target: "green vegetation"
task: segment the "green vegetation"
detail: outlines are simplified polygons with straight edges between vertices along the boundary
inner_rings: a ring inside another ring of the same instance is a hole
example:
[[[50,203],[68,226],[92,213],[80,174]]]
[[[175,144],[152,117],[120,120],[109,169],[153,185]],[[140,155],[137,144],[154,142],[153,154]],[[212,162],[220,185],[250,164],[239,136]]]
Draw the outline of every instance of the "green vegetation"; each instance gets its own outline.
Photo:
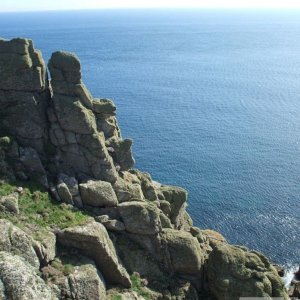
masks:
[[[70,274],[74,273],[75,270],[73,265],[69,263],[67,264],[63,264],[60,260],[56,258],[51,262],[51,266],[61,272],[66,276],[70,275]]]
[[[122,296],[120,295],[114,295],[113,300],[122,300]]]
[[[19,205],[20,215],[18,216],[13,215],[6,212],[0,212],[0,218],[4,218],[8,219],[21,228],[24,224],[29,223],[37,225],[43,228],[50,226],[51,227],[56,227],[61,229],[83,224],[86,222],[88,217],[86,213],[63,203],[58,203],[52,199],[46,191],[37,184],[29,183],[24,184],[24,182],[20,183],[10,183],[2,182],[0,185],[0,196],[5,196],[16,191],[18,186],[22,186],[24,189],[19,198]]]
[[[132,284],[131,290],[136,292],[139,295],[145,298],[146,300],[151,299],[151,295],[143,285],[141,281],[141,279],[139,275],[134,274],[130,276]]]

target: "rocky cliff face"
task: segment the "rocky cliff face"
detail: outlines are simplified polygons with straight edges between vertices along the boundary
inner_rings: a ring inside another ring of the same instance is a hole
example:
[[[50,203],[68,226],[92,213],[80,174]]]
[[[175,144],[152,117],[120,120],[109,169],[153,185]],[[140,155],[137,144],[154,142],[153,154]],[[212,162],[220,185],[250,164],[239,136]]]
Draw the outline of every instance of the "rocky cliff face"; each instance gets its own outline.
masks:
[[[181,188],[163,185],[152,180],[149,174],[133,169],[134,161],[131,151],[132,140],[122,138],[116,119],[116,107],[110,99],[94,99],[82,81],[80,61],[74,54],[63,52],[53,52],[47,69],[40,53],[35,49],[31,40],[23,39],[14,39],[10,41],[0,40],[0,174],[2,179],[0,193],[0,299],[7,299],[166,299],[238,299],[242,297],[281,297],[287,300],[287,293],[275,269],[262,254],[241,247],[229,245],[221,235],[192,226],[192,221],[186,211],[187,192]],[[42,192],[26,188],[30,182],[38,182],[53,198],[46,201]]]

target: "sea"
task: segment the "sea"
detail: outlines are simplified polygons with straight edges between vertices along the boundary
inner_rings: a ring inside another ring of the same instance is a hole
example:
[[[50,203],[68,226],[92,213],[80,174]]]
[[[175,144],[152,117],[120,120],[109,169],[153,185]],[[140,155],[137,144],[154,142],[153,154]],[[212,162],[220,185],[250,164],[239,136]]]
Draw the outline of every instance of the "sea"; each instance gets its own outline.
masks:
[[[21,13],[0,13],[0,38],[24,37],[33,39],[36,47],[42,51],[44,58],[47,62],[53,52],[59,50],[75,52],[81,60],[83,80],[94,96],[113,99],[117,106],[117,116],[124,138],[133,138],[136,167],[151,174],[153,179],[160,182],[184,187],[189,193],[187,210],[192,217],[196,226],[220,231],[230,243],[241,244],[264,253],[275,263],[289,267],[300,265],[300,10],[236,10],[166,9],[133,9],[129,10],[98,10]]]

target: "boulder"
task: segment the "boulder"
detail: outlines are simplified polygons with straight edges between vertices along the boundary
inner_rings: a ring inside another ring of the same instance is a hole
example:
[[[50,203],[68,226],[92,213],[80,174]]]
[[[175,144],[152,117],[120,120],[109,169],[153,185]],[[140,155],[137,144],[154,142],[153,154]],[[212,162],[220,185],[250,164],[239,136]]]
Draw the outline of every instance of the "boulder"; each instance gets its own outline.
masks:
[[[108,220],[104,222],[101,223],[106,227],[107,230],[116,231],[123,231],[125,230],[125,226],[124,223],[118,220]]]
[[[66,203],[74,205],[79,208],[82,208],[83,206],[79,190],[78,182],[76,178],[75,177],[71,177],[65,174],[62,173],[58,175],[58,181],[57,190],[60,197],[62,201],[66,202]]]
[[[151,178],[150,174],[149,174],[145,172],[141,172],[137,170],[132,170],[131,172],[137,176],[137,177],[140,181],[141,188],[145,198],[148,200],[153,201],[158,200],[157,189],[156,191],[155,185]]]
[[[178,187],[172,186],[161,186],[161,190],[165,198],[170,204],[171,211],[169,215],[170,218],[172,222],[175,226],[176,228],[180,228],[183,225],[184,221],[184,215],[187,198],[187,192],[183,189]]]
[[[199,273],[203,263],[203,254],[198,242],[198,240],[189,233],[184,231],[180,231],[172,229],[164,229],[161,235],[165,243],[167,248],[168,254],[173,271],[177,273],[190,274],[195,274]]]
[[[93,102],[93,109],[97,114],[110,115],[114,115],[116,110],[116,106],[114,104],[112,100],[108,99],[95,99]]]
[[[15,254],[17,254],[22,257],[36,269],[38,269],[40,265],[39,260],[34,250],[31,237],[27,235],[24,231],[15,226],[9,221],[4,219],[0,219],[0,251],[3,251]]]
[[[161,285],[168,284],[165,280],[169,277],[163,270],[158,262],[144,249],[126,235],[118,235],[116,240],[115,245],[122,260],[126,268],[130,274],[137,272],[139,273],[141,277],[146,278],[150,282],[159,282],[163,284]]]
[[[117,197],[113,189],[111,184],[109,182],[101,181],[93,181],[91,180],[86,183],[82,183],[79,185],[80,189],[80,192],[83,203],[86,205],[98,207],[111,207],[116,206],[118,202]]]
[[[116,138],[112,138],[109,143],[109,146],[113,148],[114,150],[113,157],[115,162],[120,166],[120,171],[124,171],[128,170],[132,168],[135,162],[133,157],[132,154],[131,148],[133,143],[131,139],[127,139],[123,140]]]
[[[154,205],[146,202],[133,201],[131,202],[125,202],[118,205],[118,209],[122,220],[125,226],[126,231],[137,234],[148,235],[158,234],[161,230],[160,212],[158,208]]]
[[[106,299],[106,289],[104,280],[101,274],[97,269],[94,262],[82,256],[67,256],[56,258],[52,263],[42,269],[42,276],[47,283],[56,293],[59,299],[89,300],[95,300]]]
[[[13,193],[11,194],[6,196],[0,197],[0,210],[2,206],[3,208],[3,210],[13,214],[18,215],[19,213],[18,198],[18,193]]]
[[[99,222],[105,226],[106,228],[106,229],[114,231],[124,231],[125,229],[124,223],[118,220],[112,219],[110,219],[108,215],[100,215],[102,216],[97,216],[93,219],[95,219],[95,221]]]
[[[113,187],[116,193],[119,203],[123,202],[132,201],[139,201],[144,199],[144,197],[143,193],[141,189],[141,185],[137,178],[135,178],[132,176],[127,176],[125,175],[129,172],[123,172],[122,177],[119,177],[115,183],[114,183]]]
[[[222,243],[227,243],[226,240],[224,236],[218,232],[210,229],[204,229],[206,230],[201,230],[201,232],[208,240],[211,247],[213,247],[217,244]]]
[[[85,225],[72,228],[68,228],[57,233],[59,243],[65,246],[80,249],[83,254],[93,259],[106,280],[112,283],[120,284],[126,287],[131,287],[131,282],[129,276],[119,260],[113,244],[108,235],[107,231],[103,225],[94,221]]]
[[[47,300],[57,300],[51,290],[41,278],[37,274],[37,270],[23,258],[17,255],[10,253],[1,251],[0,254],[0,280],[4,287],[6,299],[23,300],[27,299],[38,300],[44,299]]]
[[[89,263],[84,265],[76,266],[73,274],[69,275],[69,279],[68,279],[71,291],[73,295],[77,295],[73,299],[84,300],[97,300],[106,298],[106,290],[104,280],[102,276],[93,263]]]
[[[73,205],[74,204],[71,193],[70,192],[68,186],[63,182],[61,182],[56,185],[57,192],[61,200],[66,203],[69,204]]]
[[[287,293],[284,287],[284,284],[275,269],[263,255],[257,252],[248,250],[244,247],[233,246],[223,243],[218,243],[214,245],[213,250],[209,256],[207,264],[208,287],[210,291],[217,299],[228,300],[237,300],[241,297],[266,297],[263,299],[271,299],[271,297],[282,297],[282,299],[288,299]]]

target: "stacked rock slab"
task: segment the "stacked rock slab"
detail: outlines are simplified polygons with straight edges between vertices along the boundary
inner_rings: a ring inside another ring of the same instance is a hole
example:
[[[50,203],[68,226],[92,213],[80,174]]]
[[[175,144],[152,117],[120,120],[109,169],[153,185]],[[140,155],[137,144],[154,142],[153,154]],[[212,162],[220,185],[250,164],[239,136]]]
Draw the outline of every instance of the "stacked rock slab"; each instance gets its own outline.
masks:
[[[40,52],[34,48],[32,41],[27,39],[14,39],[7,41],[0,39],[0,126],[1,130],[13,136],[25,146],[33,147],[41,154],[44,150],[44,144],[48,134],[47,130],[48,128],[46,116],[46,110],[49,100],[49,93],[46,72],[46,68]]]
[[[52,105],[48,112],[50,123],[51,121],[50,136],[51,141],[57,148],[58,162],[60,171],[73,174],[90,176],[93,178],[100,179],[111,182],[115,182],[117,178],[117,172],[112,159],[105,145],[105,137],[103,132],[98,131],[95,114],[93,112],[93,100],[90,94],[81,80],[80,62],[76,56],[72,54],[63,52],[54,52],[49,62],[49,68],[51,76],[51,85],[53,94],[52,99]]]

